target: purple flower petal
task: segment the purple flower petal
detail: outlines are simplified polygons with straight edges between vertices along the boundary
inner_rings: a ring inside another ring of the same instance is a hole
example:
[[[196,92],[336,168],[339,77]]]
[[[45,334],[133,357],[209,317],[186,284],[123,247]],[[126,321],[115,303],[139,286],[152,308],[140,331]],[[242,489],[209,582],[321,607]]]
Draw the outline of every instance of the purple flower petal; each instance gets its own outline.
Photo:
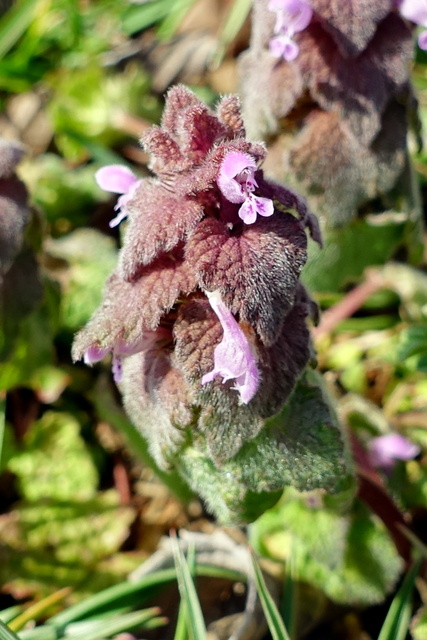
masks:
[[[268,7],[269,10],[276,12],[276,18],[275,33],[278,34],[285,32],[290,36],[305,29],[311,21],[313,13],[311,6],[304,0],[270,0]]]
[[[402,0],[398,6],[399,10],[403,17],[415,23],[415,24],[427,27],[427,0]]]
[[[419,34],[418,39],[418,44],[419,48],[423,50],[427,50],[427,31],[423,31],[423,32]]]
[[[84,363],[88,365],[101,361],[109,352],[111,350],[104,348],[100,347],[97,345],[91,345],[85,352],[83,358]]]
[[[121,194],[127,194],[131,188],[138,180],[132,171],[125,166],[119,165],[109,165],[99,169],[95,174],[95,179],[99,187],[105,191]]]
[[[270,39],[269,44],[269,48],[270,52],[274,57],[278,58],[282,58],[287,61],[290,62],[296,59],[299,53],[299,47],[287,34],[283,34],[274,37]]]
[[[238,214],[241,219],[247,224],[253,224],[256,220],[257,215],[268,217],[274,213],[274,206],[272,200],[256,196],[250,194],[240,208]]]
[[[222,341],[216,347],[214,353],[214,370],[204,375],[201,381],[202,385],[212,381],[216,376],[220,375],[224,382],[235,378],[234,389],[238,390],[242,402],[246,404],[254,397],[259,385],[259,373],[253,351],[244,333],[231,313],[222,301],[219,291],[206,292],[208,299],[222,326],[224,333]]]
[[[253,186],[254,180],[253,176],[256,168],[256,162],[250,155],[240,152],[229,152],[225,157],[221,165],[218,180],[218,185],[221,191],[228,201],[235,203],[239,203],[244,201],[246,197],[245,192],[245,185],[248,181],[250,186]],[[236,179],[239,175],[241,179]]]
[[[395,464],[397,460],[409,460],[417,456],[420,452],[420,448],[400,434],[393,433],[374,438],[369,442],[368,449],[370,461],[375,466],[389,471]]]
[[[233,203],[243,203],[238,212],[239,217],[247,224],[255,223],[257,215],[268,216],[274,214],[274,206],[272,200],[253,195],[253,192],[258,186],[254,176],[256,168],[256,162],[250,155],[240,152],[229,152],[225,157],[221,165],[218,180],[218,185],[221,191],[227,200]]]

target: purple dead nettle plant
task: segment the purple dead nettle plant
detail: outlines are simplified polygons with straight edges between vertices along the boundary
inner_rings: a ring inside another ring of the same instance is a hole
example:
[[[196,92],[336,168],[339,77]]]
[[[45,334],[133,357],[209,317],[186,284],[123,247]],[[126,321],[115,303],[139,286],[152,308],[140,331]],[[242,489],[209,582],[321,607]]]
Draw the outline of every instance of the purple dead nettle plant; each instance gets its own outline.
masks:
[[[410,63],[413,57],[413,24],[427,25],[427,3],[423,0],[380,0],[373,2],[356,0],[254,0],[251,46],[240,58],[240,91],[245,122],[249,138],[268,141],[268,155],[264,164],[265,176],[286,182],[306,196],[311,207],[320,215],[321,223],[326,229],[343,225],[361,213],[389,211],[403,194],[409,195],[407,140],[409,116],[415,102],[410,82]],[[424,32],[420,37],[421,46],[426,37]]]
[[[307,210],[304,201],[286,188],[266,180],[260,167],[266,153],[264,145],[247,141],[237,96],[223,97],[214,113],[184,86],[176,86],[168,94],[161,126],[153,126],[143,138],[143,146],[150,155],[153,177],[140,179],[119,166],[106,167],[97,174],[98,183],[106,190],[121,193],[119,219],[127,218],[124,240],[117,268],[106,283],[103,303],[74,341],[73,357],[91,364],[112,353],[114,378],[119,384],[127,411],[148,441],[153,458],[163,468],[175,466],[185,447],[214,466],[212,474],[235,455],[264,428],[265,420],[276,414],[287,401],[312,354],[306,320],[315,307],[298,279],[306,258],[306,228],[317,243],[321,241],[316,220]]]

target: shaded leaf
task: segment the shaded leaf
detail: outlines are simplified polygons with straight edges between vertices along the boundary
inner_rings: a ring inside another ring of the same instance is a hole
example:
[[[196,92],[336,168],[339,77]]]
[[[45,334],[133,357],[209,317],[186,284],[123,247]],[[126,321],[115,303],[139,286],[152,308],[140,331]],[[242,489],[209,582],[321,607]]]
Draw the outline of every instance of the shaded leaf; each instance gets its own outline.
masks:
[[[390,12],[390,0],[381,0],[374,4],[367,0],[358,1],[350,0],[343,5],[337,0],[312,0],[311,4],[314,10],[324,21],[323,25],[336,41],[343,53],[347,55],[357,55],[363,51],[376,32],[378,24]]]

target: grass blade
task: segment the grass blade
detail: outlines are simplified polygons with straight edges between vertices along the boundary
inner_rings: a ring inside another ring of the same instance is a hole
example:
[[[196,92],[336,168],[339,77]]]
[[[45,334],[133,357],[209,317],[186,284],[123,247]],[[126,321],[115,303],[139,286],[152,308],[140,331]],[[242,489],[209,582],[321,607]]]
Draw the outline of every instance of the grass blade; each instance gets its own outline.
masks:
[[[54,605],[60,602],[71,593],[71,588],[66,587],[35,603],[27,608],[9,623],[9,627],[12,631],[19,632],[29,621],[36,621],[49,609]]]
[[[224,56],[227,47],[237,35],[243,24],[249,14],[252,4],[252,0],[234,0],[221,31],[219,37],[217,49],[211,61],[211,67],[214,69],[219,66]]]
[[[403,580],[402,584],[395,596],[392,602],[378,638],[378,640],[403,640],[407,637],[411,615],[412,605],[412,594],[416,578],[420,570],[422,559],[415,561]]]
[[[15,605],[0,611],[0,620],[6,624],[9,624],[11,620],[12,620],[22,613],[23,609],[21,605]]]
[[[3,58],[16,43],[30,25],[34,17],[35,9],[38,0],[24,0],[23,2],[17,3],[0,19],[0,58]]]
[[[0,640],[20,640],[18,636],[8,628],[4,622],[0,620]]]
[[[273,640],[290,640],[290,638],[277,607],[270,594],[267,588],[259,565],[254,553],[252,551],[252,559],[257,589],[268,625]]]
[[[187,620],[189,633],[192,640],[206,640],[206,629],[203,616],[194,583],[189,568],[179,544],[178,540],[175,538],[172,545],[174,555],[178,584],[180,594],[181,598],[185,603],[187,610],[188,616]]]
[[[297,587],[295,561],[295,557],[291,550],[291,552],[286,564],[286,571],[285,575],[282,599],[280,605],[280,611],[285,628],[286,628],[291,639],[294,637],[295,629],[295,617],[297,597]]]
[[[67,625],[73,622],[97,616],[106,611],[113,611],[124,607],[141,606],[145,596],[152,598],[157,591],[176,580],[176,569],[166,569],[146,576],[136,582],[126,582],[110,587],[59,613],[49,619],[49,624],[63,631]],[[246,576],[238,572],[205,565],[199,565],[196,570],[196,574],[208,577],[222,577],[234,581],[246,581]]]
[[[120,633],[143,627],[145,623],[157,616],[160,611],[157,607],[130,613],[115,617],[110,620],[95,620],[76,623],[67,627],[66,632],[67,640],[99,640],[103,638],[107,638]]]
[[[21,631],[17,636],[20,640],[58,640],[58,635],[55,629],[47,625],[42,625],[34,628]]]

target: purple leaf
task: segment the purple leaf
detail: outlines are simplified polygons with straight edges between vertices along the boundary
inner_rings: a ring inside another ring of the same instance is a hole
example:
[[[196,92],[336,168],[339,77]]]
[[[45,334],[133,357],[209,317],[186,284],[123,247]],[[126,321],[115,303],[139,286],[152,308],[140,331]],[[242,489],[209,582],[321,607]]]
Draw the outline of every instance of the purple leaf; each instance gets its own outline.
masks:
[[[186,247],[186,259],[197,275],[200,287],[205,290],[219,290],[228,308],[242,320],[252,325],[265,343],[270,344],[275,341],[285,317],[292,306],[299,275],[306,259],[306,237],[301,223],[290,214],[278,212],[272,217],[261,219],[253,225],[244,227],[241,233],[230,232],[225,225],[219,221],[209,218],[202,221],[190,237]]]
[[[195,228],[196,224],[204,216],[203,202],[191,197],[179,196],[169,190],[158,181],[153,179],[148,179],[142,181],[126,208],[128,213],[129,219],[125,235],[125,240],[120,259],[120,271],[125,280],[134,281],[143,267],[153,261],[160,253],[170,251]]]

